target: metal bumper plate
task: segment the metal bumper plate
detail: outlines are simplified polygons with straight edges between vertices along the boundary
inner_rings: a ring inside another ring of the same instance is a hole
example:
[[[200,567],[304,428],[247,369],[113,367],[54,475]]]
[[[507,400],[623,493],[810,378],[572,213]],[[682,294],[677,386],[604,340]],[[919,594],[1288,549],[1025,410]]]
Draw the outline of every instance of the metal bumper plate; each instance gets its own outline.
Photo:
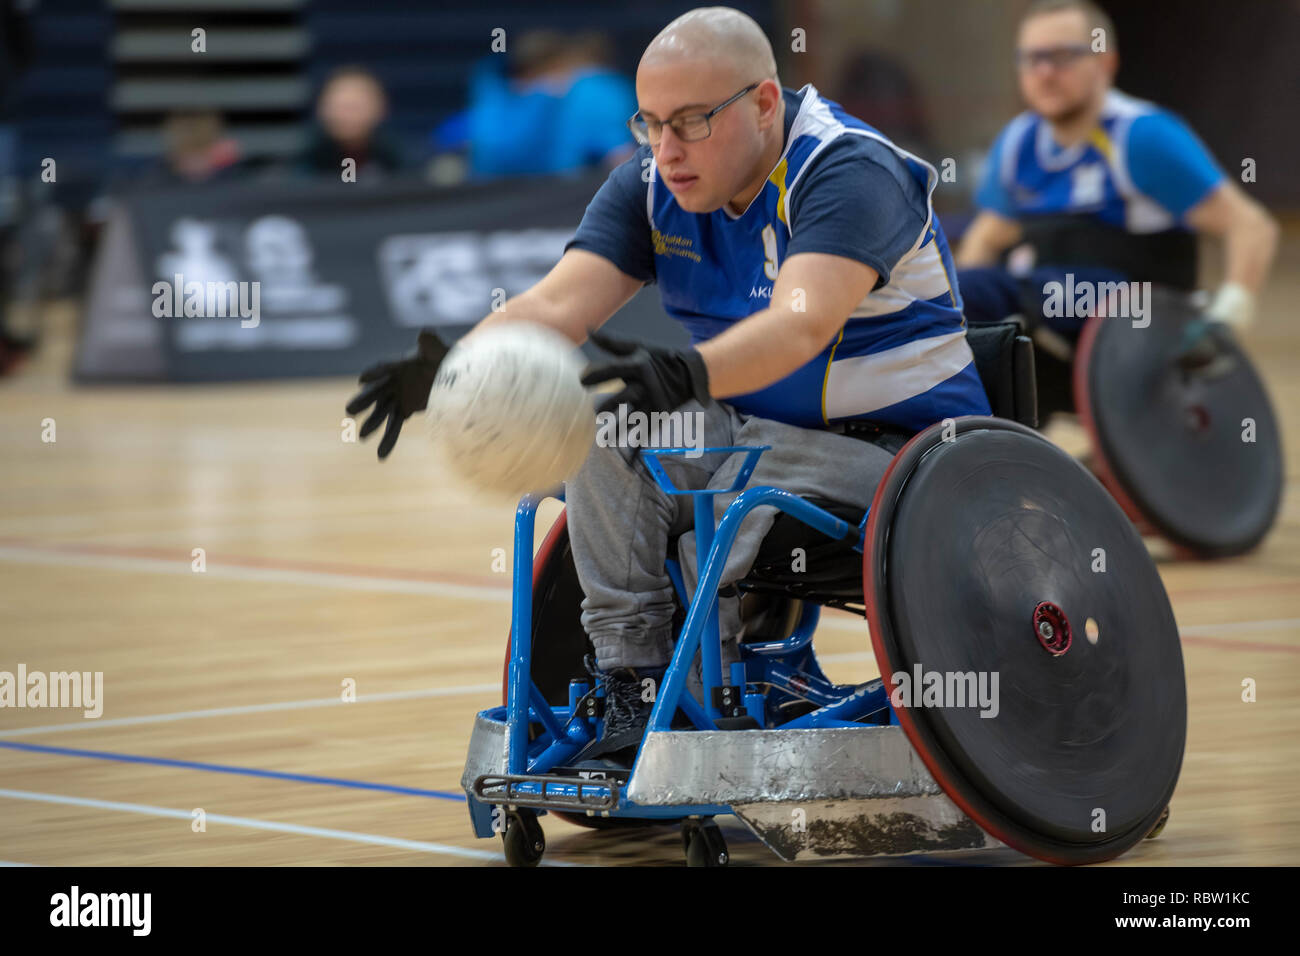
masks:
[[[934,795],[942,792],[898,726],[866,726],[851,728],[648,732],[627,791],[629,798],[640,805],[726,804],[733,805],[763,802],[820,801]]]
[[[468,750],[464,772],[461,779],[461,785],[467,794],[472,796],[474,782],[480,775],[504,773],[506,768],[506,726],[503,722],[490,719],[480,714],[476,716]]]
[[[641,805],[676,805],[699,803],[730,805],[737,816],[775,853],[786,861],[935,852],[999,846],[940,790],[899,726],[848,728],[699,732],[653,732],[647,735],[627,795]]]
[[[645,806],[728,805],[761,841],[786,861],[934,852],[1000,846],[951,802],[936,784],[898,726],[854,728],[734,731],[650,732],[643,743],[637,767],[626,791],[630,801]],[[460,785],[472,796],[474,782],[480,775],[504,772],[507,730],[503,722],[477,715]]]

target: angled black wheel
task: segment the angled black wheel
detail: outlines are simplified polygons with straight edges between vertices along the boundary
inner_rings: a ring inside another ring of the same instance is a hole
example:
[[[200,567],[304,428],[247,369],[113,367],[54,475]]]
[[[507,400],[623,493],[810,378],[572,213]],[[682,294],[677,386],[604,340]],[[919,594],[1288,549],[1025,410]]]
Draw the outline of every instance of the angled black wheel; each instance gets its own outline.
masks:
[[[1179,365],[1189,327],[1204,320],[1185,294],[1155,287],[1145,327],[1134,327],[1132,319],[1092,317],[1080,337],[1074,372],[1075,404],[1092,441],[1099,476],[1132,518],[1140,519],[1187,554],[1211,559],[1244,553],[1257,546],[1276,521],[1284,482],[1284,459],[1280,436],[1270,399],[1248,356],[1224,329],[1215,334],[1222,355],[1216,370],[1187,371]]]
[[[1106,860],[1127,851],[1150,832],[1167,806],[1180,772],[1186,729],[1186,695],[1178,631],[1163,585],[1138,533],[1108,493],[1082,466],[1034,431],[1002,419],[966,418],[946,435],[941,424],[921,433],[899,453],[876,493],[867,530],[864,583],[875,655],[891,691],[940,680],[947,697],[904,696],[898,720],[932,775],[959,807],[994,837],[1034,857],[1072,865]]]

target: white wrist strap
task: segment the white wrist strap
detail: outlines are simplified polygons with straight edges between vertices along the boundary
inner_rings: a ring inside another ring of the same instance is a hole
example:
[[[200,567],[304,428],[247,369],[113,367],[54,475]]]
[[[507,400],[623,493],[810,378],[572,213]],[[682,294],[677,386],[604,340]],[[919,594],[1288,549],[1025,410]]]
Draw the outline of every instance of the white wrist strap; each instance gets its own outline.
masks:
[[[1255,309],[1255,296],[1241,284],[1234,282],[1227,282],[1219,288],[1206,313],[1212,320],[1226,324],[1239,331],[1248,328],[1253,321]]]

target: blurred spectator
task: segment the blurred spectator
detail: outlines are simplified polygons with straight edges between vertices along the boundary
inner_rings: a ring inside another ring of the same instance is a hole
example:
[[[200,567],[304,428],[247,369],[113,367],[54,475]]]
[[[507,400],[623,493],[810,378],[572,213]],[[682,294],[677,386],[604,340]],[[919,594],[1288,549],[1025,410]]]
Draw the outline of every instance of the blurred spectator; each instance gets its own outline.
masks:
[[[164,155],[155,168],[145,173],[145,179],[156,184],[196,184],[236,178],[243,170],[238,142],[224,134],[223,121],[217,113],[210,111],[186,111],[168,114],[163,125]]]
[[[616,165],[631,155],[635,147],[625,122],[637,109],[633,84],[607,65],[607,43],[602,35],[590,32],[573,38],[551,31],[532,31],[520,37],[510,57],[490,56],[477,64],[471,77],[469,109],[445,121],[434,134],[437,151],[467,151],[472,178],[569,172],[589,167]]]
[[[338,69],[330,75],[322,88],[317,104],[317,122],[308,145],[299,157],[297,167],[301,173],[340,177],[345,159],[355,160],[358,181],[373,173],[393,173],[406,168],[407,163],[398,144],[381,125],[387,114],[387,100],[383,87],[373,74],[361,67],[349,66]]]

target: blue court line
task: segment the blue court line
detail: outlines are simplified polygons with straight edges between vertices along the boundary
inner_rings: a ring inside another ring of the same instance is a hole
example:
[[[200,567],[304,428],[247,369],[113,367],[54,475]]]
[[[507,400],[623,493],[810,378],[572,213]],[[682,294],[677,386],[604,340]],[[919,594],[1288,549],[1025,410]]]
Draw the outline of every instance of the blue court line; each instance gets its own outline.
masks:
[[[308,775],[191,761],[14,742],[0,740],[0,748],[20,751],[170,767],[284,780],[295,782],[378,791],[397,794],[463,802],[467,799],[461,794],[328,777]]]

